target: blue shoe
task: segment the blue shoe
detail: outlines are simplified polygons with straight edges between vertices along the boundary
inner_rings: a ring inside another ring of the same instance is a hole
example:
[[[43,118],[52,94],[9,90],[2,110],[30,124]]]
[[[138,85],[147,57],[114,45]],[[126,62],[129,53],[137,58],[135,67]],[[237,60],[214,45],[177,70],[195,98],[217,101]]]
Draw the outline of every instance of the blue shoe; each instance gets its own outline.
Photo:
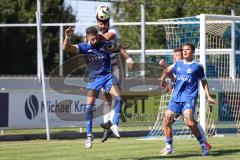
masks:
[[[201,148],[202,152],[202,156],[204,156],[208,155],[209,151],[208,147],[206,145],[202,145]]]

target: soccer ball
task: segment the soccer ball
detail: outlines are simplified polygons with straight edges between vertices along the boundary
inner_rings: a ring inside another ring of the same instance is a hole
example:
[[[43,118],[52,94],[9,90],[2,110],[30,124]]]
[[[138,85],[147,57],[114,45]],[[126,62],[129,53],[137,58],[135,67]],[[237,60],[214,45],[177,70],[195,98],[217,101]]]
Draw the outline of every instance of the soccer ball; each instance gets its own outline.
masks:
[[[108,6],[101,6],[99,7],[98,8],[96,14],[96,18],[100,20],[106,20],[110,19],[110,10]]]

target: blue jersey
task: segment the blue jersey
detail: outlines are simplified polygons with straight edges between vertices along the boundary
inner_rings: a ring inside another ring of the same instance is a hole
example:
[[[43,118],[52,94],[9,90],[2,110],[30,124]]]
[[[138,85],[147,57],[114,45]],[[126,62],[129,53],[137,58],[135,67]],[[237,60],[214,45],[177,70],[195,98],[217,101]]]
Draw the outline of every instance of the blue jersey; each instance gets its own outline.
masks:
[[[173,68],[173,73],[174,73],[176,77],[176,81],[174,90],[171,101],[176,102],[190,102],[197,99],[198,95],[198,81],[201,80],[205,79],[205,76],[203,68],[201,64],[197,62],[194,61],[189,63],[190,62],[183,61],[181,60],[176,62]]]
[[[110,53],[106,52],[104,48],[108,42],[99,42],[97,46],[92,46],[91,44],[87,43],[80,43],[77,45],[78,49],[78,52],[85,55],[85,59],[87,64],[87,68],[89,79],[95,79],[93,78],[104,76],[110,73],[111,73],[111,62]]]

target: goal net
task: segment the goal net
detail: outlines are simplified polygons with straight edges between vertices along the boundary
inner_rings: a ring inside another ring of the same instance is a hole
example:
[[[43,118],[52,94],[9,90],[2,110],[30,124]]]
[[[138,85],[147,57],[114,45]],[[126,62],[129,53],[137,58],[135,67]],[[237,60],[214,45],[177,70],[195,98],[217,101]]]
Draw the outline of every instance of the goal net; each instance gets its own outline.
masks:
[[[192,43],[196,46],[195,60],[199,61],[203,64],[212,97],[216,100],[216,107],[210,107],[205,98],[204,94],[198,99],[196,116],[199,121],[206,128],[206,132],[208,136],[213,135],[236,134],[240,134],[240,122],[239,124],[240,116],[240,79],[239,81],[240,72],[240,17],[234,16],[207,15],[183,18],[161,20],[162,24],[165,28],[166,40],[167,48],[172,50],[181,46],[186,43]],[[157,119],[152,129],[145,138],[158,138],[163,136],[162,127],[162,121],[164,113],[167,109],[168,104],[171,95],[167,94],[161,96]],[[181,119],[173,124],[173,133],[182,137],[191,136],[191,131],[184,125]],[[166,59],[169,66],[172,62],[172,58],[167,54]],[[200,90],[200,95],[203,93]]]

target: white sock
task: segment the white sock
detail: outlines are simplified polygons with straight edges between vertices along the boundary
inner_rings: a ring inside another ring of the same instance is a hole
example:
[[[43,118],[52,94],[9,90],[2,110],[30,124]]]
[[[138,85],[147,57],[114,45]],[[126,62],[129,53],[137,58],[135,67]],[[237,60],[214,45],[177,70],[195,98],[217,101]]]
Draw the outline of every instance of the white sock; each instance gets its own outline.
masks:
[[[110,120],[111,107],[109,106],[107,102],[103,103],[106,105],[104,105],[103,114],[104,112],[103,119],[104,123],[105,123],[109,120]]]
[[[172,144],[166,144],[166,148],[172,149],[173,148]]]
[[[115,113],[113,108],[109,113],[111,114],[109,114],[110,116],[109,120],[113,123],[113,120]]]

